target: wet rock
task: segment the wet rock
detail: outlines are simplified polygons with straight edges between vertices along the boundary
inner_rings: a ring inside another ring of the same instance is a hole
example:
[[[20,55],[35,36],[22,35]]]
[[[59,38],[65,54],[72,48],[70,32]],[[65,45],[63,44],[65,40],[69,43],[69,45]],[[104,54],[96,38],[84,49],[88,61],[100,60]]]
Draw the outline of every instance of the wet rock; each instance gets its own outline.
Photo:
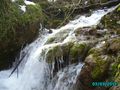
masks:
[[[52,33],[53,31],[51,29],[47,32],[49,33]]]
[[[96,35],[97,38],[104,37],[106,35],[107,31],[106,29],[100,30],[98,28]]]
[[[105,53],[112,54],[118,54],[116,53],[120,52],[120,38],[117,38],[113,39],[109,40],[111,41],[107,41],[104,47],[106,49],[103,49],[107,52]]]
[[[75,34],[76,36],[81,35],[96,35],[97,31],[95,28],[85,27],[87,28],[77,28],[79,29],[75,30]]]

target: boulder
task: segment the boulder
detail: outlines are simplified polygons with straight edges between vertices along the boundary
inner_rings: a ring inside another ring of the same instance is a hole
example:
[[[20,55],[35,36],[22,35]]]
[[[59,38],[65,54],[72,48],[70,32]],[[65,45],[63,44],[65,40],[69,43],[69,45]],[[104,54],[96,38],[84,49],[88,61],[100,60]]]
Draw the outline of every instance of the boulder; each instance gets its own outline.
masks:
[[[41,9],[39,5],[27,5],[26,8],[26,12],[23,12],[18,5],[20,4],[17,2],[13,2],[9,3],[6,1],[4,1],[8,4],[7,7],[7,11],[3,9],[5,11],[1,11],[2,14],[0,14],[0,70],[4,69],[8,69],[8,68],[12,67],[12,63],[14,62],[16,57],[17,57],[18,59],[21,48],[23,49],[25,45],[30,43],[38,36],[40,25],[40,21],[41,23],[43,19],[42,17],[41,19],[42,15]],[[21,3],[24,5],[24,2]],[[7,0],[9,1],[11,0]]]

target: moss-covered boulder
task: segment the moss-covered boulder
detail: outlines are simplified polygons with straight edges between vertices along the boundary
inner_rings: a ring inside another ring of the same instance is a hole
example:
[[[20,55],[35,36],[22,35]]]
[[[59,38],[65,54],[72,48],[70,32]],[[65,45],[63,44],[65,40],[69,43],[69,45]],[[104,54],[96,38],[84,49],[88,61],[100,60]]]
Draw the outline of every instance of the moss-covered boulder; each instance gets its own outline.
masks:
[[[64,59],[65,63],[67,59],[67,62],[72,63],[70,64],[75,63],[76,63],[80,61],[83,61],[87,54],[87,53],[91,47],[89,44],[85,43],[71,42],[70,42],[63,44],[59,44],[55,46],[50,48],[47,52],[46,57],[47,62],[50,63],[54,62],[56,58],[57,59],[59,60],[59,58],[63,57],[65,60]]]
[[[76,62],[76,59],[79,63],[79,61],[83,61],[86,56],[89,49],[90,49],[90,45],[87,43],[76,43],[78,42],[74,43],[74,44],[70,49],[70,58],[72,62]]]
[[[78,77],[76,84],[79,83],[81,84],[81,88],[84,90],[99,90],[98,88],[100,88],[100,90],[103,89],[101,88],[103,87],[94,87],[92,86],[92,82],[100,81],[99,82],[105,81],[107,76],[108,76],[108,72],[110,61],[110,57],[106,55],[101,55],[99,50],[95,49],[93,50],[92,48],[91,54],[89,51],[89,55],[86,57],[85,61],[85,65],[83,66],[79,76]],[[106,90],[106,87],[103,88],[105,90]],[[77,90],[79,90],[78,88]]]
[[[92,82],[97,82],[95,81],[103,82],[107,82],[111,81],[119,83],[120,81],[120,75],[119,77],[120,73],[119,69],[120,63],[120,57],[119,42],[119,38],[113,38],[110,40],[106,40],[104,44],[99,47],[98,46],[97,44],[94,48],[92,48],[90,49],[84,62],[85,62],[85,64],[82,69],[78,77],[76,84],[80,83],[81,85],[84,90],[98,90],[98,88],[100,88],[100,89],[101,90],[101,88],[101,87],[96,87],[91,86]],[[102,89],[107,90],[109,90],[107,89],[113,90],[117,89],[117,87],[106,87],[102,88]],[[81,83],[79,82],[83,82]]]
[[[1,9],[0,7],[0,70],[2,69],[6,69],[11,67],[13,62],[14,61],[16,56],[20,56],[18,55],[20,51],[22,46],[24,47],[26,43],[29,43],[33,41],[37,36],[39,32],[39,23],[42,22],[43,18],[42,12],[40,6],[38,4],[34,5],[27,5],[26,8],[26,12],[22,11],[20,7],[18,2],[12,2],[9,0],[5,0],[5,1],[6,2],[2,3],[3,5],[0,5]],[[21,4],[24,5],[25,5],[23,1]],[[6,3],[6,7],[4,4]]]
[[[49,63],[52,63],[56,61],[54,60],[58,60],[57,59],[59,60],[63,55],[63,52],[60,46],[58,45],[56,46],[55,46],[51,48],[47,51],[46,57],[46,61]]]
[[[91,60],[95,60],[93,61],[94,63],[93,67],[94,66],[95,66],[92,71],[91,74],[92,78],[96,80],[101,80],[105,78],[107,74],[108,66],[109,68],[109,63],[110,61],[109,60],[111,59],[106,56],[100,56],[94,55],[90,57],[94,58]],[[91,62],[89,60],[91,59],[88,58],[88,61],[85,62]],[[86,58],[86,60],[87,60],[87,59]]]

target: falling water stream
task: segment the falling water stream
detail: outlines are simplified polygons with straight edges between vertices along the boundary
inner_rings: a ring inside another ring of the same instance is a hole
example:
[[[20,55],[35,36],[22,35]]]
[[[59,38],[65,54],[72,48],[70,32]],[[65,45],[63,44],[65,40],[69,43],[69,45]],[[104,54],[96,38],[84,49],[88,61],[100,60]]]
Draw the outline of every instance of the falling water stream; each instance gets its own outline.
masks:
[[[28,45],[22,50],[21,51],[19,59],[15,60],[18,61],[22,59],[22,63],[21,63],[16,71],[9,77],[9,76],[12,71],[14,67],[15,63],[13,64],[13,68],[3,71],[0,72],[0,90],[70,90],[71,86],[75,83],[77,75],[79,74],[81,69],[83,65],[84,64],[80,63],[76,65],[75,64],[71,65],[68,67],[63,68],[63,70],[59,70],[57,74],[51,79],[50,80],[51,69],[49,68],[49,64],[46,62],[45,55],[42,54],[43,50],[48,50],[52,47],[56,46],[57,45],[61,45],[75,39],[74,32],[77,28],[89,26],[96,25],[103,16],[114,9],[115,8],[111,8],[106,10],[102,10],[92,11],[94,12],[90,15],[92,16],[87,17],[84,15],[83,15],[76,19],[72,21],[71,21],[66,25],[58,29],[52,29],[53,33],[51,34],[47,33],[47,29],[44,30],[43,34],[39,36],[36,40],[29,45]],[[59,42],[48,44],[46,44],[46,42],[49,38],[58,34],[63,31],[67,31],[68,36],[61,42],[57,41]],[[21,57],[25,56],[24,57],[24,58]],[[18,71],[18,75],[17,73]]]

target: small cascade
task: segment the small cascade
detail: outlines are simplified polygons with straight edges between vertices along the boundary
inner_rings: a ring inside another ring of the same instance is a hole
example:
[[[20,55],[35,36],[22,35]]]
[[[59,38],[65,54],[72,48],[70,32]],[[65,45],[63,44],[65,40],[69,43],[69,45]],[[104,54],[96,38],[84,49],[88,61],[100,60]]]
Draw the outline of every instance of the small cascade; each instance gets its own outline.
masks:
[[[54,64],[55,63],[53,60],[52,64],[51,69],[49,64],[46,60],[46,57],[47,51],[56,46],[61,46],[72,41],[75,42],[76,40],[74,33],[74,32],[77,28],[90,26],[95,25],[98,23],[101,18],[102,17],[109,12],[115,9],[113,8],[109,8],[111,9],[103,10],[99,10],[95,11],[88,17],[84,16],[84,15],[79,17],[79,18],[69,22],[68,24],[64,26],[59,29],[52,29],[53,33],[48,35],[47,30],[46,28],[43,33],[41,37],[40,35],[37,40],[36,40],[32,43],[31,44],[26,46],[22,51],[21,49],[20,57],[15,61],[19,62],[19,60],[22,60],[21,64],[19,66],[15,72],[9,77],[10,74],[14,68],[14,67],[16,64],[16,62],[10,70],[1,71],[0,74],[0,90],[72,90],[72,85],[76,82],[76,78],[80,71],[83,65],[82,63],[74,64],[66,66],[68,67],[60,68],[58,71],[54,76],[52,73],[53,69],[55,69]],[[54,41],[50,42],[48,42],[50,38],[55,38]],[[62,54],[59,61],[61,63],[63,62],[62,58]],[[51,74],[52,75],[52,79],[51,76]]]
[[[71,65],[67,67],[62,70],[60,70],[54,78],[53,78],[48,86],[48,89],[46,90],[72,90],[74,84],[75,84],[77,76],[80,72],[83,65],[83,64],[80,63],[76,65]]]

